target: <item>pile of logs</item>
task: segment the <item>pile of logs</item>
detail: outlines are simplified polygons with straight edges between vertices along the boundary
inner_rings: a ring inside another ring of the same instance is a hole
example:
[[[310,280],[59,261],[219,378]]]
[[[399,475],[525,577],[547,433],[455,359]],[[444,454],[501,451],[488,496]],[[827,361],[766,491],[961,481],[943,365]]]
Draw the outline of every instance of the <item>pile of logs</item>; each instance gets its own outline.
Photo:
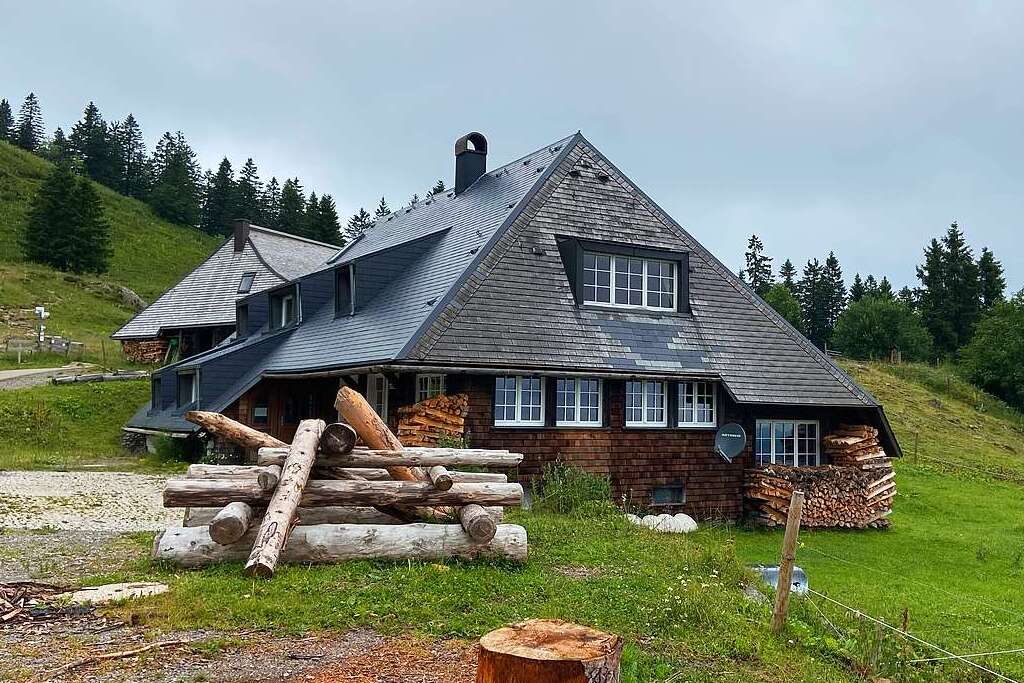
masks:
[[[168,480],[164,493],[164,506],[188,508],[183,526],[166,530],[155,539],[153,557],[188,568],[228,561],[245,561],[248,574],[270,578],[279,561],[298,563],[327,563],[355,559],[391,559],[504,558],[524,562],[527,552],[526,532],[520,525],[502,524],[503,507],[521,504],[523,488],[500,473],[460,472],[455,467],[513,467],[521,462],[523,455],[497,450],[404,447],[360,394],[346,387],[339,391],[336,406],[345,423],[327,425],[321,420],[302,420],[290,445],[217,413],[192,412],[185,416],[211,434],[247,448],[259,448],[259,464],[248,466],[192,465],[185,478]]]
[[[439,395],[407,407],[400,408],[397,413],[399,419],[398,436],[402,443],[408,446],[436,446],[440,437],[461,438],[465,432],[465,417],[468,412],[468,396],[463,393],[453,395]]]
[[[768,526],[784,526],[793,490],[802,490],[806,496],[801,526],[815,528],[884,528],[889,526],[888,518],[896,492],[895,474],[891,462],[878,442],[878,431],[872,427],[841,425],[837,430],[823,438],[824,450],[834,464],[814,467],[791,467],[775,465],[746,471],[746,509],[754,519]]]

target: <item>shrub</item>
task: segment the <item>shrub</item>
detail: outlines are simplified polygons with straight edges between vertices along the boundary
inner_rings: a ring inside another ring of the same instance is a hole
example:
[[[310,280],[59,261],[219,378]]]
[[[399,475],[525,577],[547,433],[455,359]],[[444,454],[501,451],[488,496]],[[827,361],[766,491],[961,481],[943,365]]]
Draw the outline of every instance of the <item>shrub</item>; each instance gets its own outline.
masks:
[[[609,477],[596,475],[559,461],[543,465],[541,477],[531,485],[534,509],[565,514],[590,515],[607,513],[615,509],[611,501],[611,487]]]
[[[764,298],[767,303],[796,329],[802,333],[803,329],[802,314],[799,302],[787,286],[778,282],[769,289]]]
[[[844,353],[854,358],[865,359],[887,358],[892,349],[899,349],[905,361],[923,361],[930,357],[933,345],[931,337],[918,316],[904,303],[882,297],[869,296],[850,305],[840,317],[836,326],[833,338],[835,346]]]
[[[1024,407],[1024,292],[1009,301],[996,304],[977,325],[973,339],[961,352],[963,370],[973,382],[1017,407]]]

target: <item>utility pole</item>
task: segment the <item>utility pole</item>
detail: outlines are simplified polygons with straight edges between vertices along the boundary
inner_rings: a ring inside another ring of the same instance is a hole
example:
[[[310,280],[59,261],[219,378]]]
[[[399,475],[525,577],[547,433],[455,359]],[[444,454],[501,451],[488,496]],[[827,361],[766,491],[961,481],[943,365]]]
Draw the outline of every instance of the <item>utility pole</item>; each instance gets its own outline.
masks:
[[[792,580],[792,575],[799,530],[805,496],[802,491],[794,491],[792,495],[788,513],[778,577],[776,598],[774,606],[772,624],[772,631],[777,634],[783,629],[787,617]]]

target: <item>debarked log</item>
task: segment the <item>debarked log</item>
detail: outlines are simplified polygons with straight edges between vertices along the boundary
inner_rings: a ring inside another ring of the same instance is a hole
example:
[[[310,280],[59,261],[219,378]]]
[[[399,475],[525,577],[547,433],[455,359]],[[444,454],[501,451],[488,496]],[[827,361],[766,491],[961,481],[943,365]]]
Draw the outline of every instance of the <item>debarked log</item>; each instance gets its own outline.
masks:
[[[252,507],[245,503],[239,502],[233,502],[217,512],[209,524],[209,534],[216,543],[226,545],[236,542],[247,533],[253,520],[254,514]]]
[[[429,467],[439,465],[449,468],[463,466],[500,467],[509,468],[519,465],[523,459],[523,455],[502,450],[410,447],[401,451],[357,448],[347,454],[339,455],[321,454],[317,459],[317,467],[345,467],[386,468],[397,465],[412,467]],[[282,464],[288,452],[288,448],[260,448],[258,461],[260,465]]]
[[[521,562],[527,560],[527,535],[524,527],[509,524],[499,525],[493,539],[486,543],[477,543],[458,524],[450,525],[416,523],[401,525],[330,524],[294,527],[279,558],[286,563],[329,563],[360,559],[423,560],[503,558]],[[249,555],[255,532],[251,532],[232,545],[220,545],[211,539],[206,527],[169,528],[155,538],[152,559],[166,561],[182,567],[201,567],[223,562],[244,561]]]
[[[521,485],[513,483],[456,483],[447,491],[439,491],[429,482],[320,480],[311,480],[306,485],[299,505],[306,507],[337,505],[351,506],[414,505],[466,505],[470,504],[512,506],[521,504],[523,492]],[[163,494],[164,507],[215,507],[238,501],[266,507],[272,494],[261,489],[255,481],[240,479],[236,480],[192,479],[168,479]]]
[[[275,489],[280,479],[281,469],[279,465],[260,466],[244,465],[230,465],[190,464],[186,476],[193,478],[241,478],[255,479],[262,488],[269,491]]]
[[[302,525],[335,524],[403,524],[405,520],[389,515],[372,507],[340,506],[323,506],[321,507],[300,507],[297,512],[297,524]],[[199,526],[208,526],[222,509],[218,507],[191,507],[186,510],[182,525],[186,527]],[[484,508],[497,524],[503,520],[504,508],[497,506]],[[265,510],[257,507],[254,511],[254,522],[258,523]]]

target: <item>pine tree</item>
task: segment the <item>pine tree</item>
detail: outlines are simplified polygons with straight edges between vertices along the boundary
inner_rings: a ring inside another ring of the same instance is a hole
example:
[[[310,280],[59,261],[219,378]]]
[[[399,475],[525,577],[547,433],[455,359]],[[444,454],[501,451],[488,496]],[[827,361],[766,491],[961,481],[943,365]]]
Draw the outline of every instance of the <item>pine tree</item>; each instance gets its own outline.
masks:
[[[319,220],[320,205],[319,198],[315,192],[312,190],[306,203],[305,214],[305,237],[312,239],[318,239],[319,229],[320,229]]]
[[[936,350],[941,353],[952,353],[970,341],[974,326],[981,312],[982,298],[979,264],[974,261],[972,252],[957,224],[953,222],[941,241],[933,239],[925,251],[925,263],[917,267],[917,276],[923,286],[919,291],[919,306],[923,321],[934,338]]]
[[[257,167],[252,158],[248,158],[240,171],[237,183],[235,217],[248,219],[253,222],[258,222],[262,221],[261,210],[261,196],[263,191],[258,175]]]
[[[827,334],[826,341],[831,342],[832,334],[840,316],[846,307],[847,299],[847,292],[838,258],[831,250],[825,262],[823,273],[827,304]]]
[[[1004,277],[1002,264],[995,258],[993,252],[983,246],[982,253],[977,262],[980,282],[981,304],[983,311],[991,308],[997,303],[1004,300],[1006,282]]]
[[[146,147],[141,127],[133,115],[129,113],[123,121],[112,125],[112,135],[117,158],[117,172],[116,189],[127,196],[139,199],[145,199],[148,193],[151,180],[149,176],[149,165],[146,158]]]
[[[108,127],[96,105],[90,101],[84,110],[82,119],[74,124],[68,139],[74,152],[81,160],[85,173],[88,177],[109,187],[118,189],[118,166],[114,147]]]
[[[12,110],[9,103],[6,99],[0,99],[0,141],[10,142],[14,143],[15,133],[15,122],[13,116]]]
[[[797,271],[790,259],[786,259],[780,269],[779,274],[782,284],[788,288],[792,294],[796,295],[797,285],[796,281],[797,275]]]
[[[71,164],[73,159],[73,153],[71,149],[70,144],[61,127],[58,127],[55,131],[52,139],[47,143],[46,148],[45,157],[50,161],[56,164]]]
[[[281,189],[279,218],[277,229],[294,235],[305,236],[307,232],[305,224],[305,199],[303,189],[298,178],[286,180]]]
[[[445,184],[443,179],[438,179],[432,188],[428,191],[427,196],[428,198],[445,192],[446,188]]]
[[[416,193],[413,194],[409,201],[409,206],[411,207],[418,203],[420,200],[419,195]]]
[[[392,212],[385,200],[385,196],[382,196],[378,205],[374,213],[374,218],[380,218],[386,216]]]
[[[174,136],[166,132],[158,143],[152,157],[153,187],[149,200],[156,213],[167,220],[187,225],[196,226],[200,218],[202,178],[195,154],[180,131]]]
[[[803,275],[797,286],[803,321],[803,330],[810,341],[820,348],[824,348],[828,340],[831,331],[829,321],[830,294],[826,281],[825,270],[817,258],[808,261],[803,270]]]
[[[324,194],[320,200],[317,234],[314,239],[330,244],[341,246],[345,245],[345,240],[341,233],[341,228],[336,206],[332,196],[328,194]]]
[[[759,296],[764,297],[774,282],[771,264],[772,259],[764,255],[764,247],[759,237],[755,234],[750,237],[748,244],[748,248],[745,254],[746,268],[741,272],[741,276]]]
[[[882,299],[890,301],[896,300],[890,281],[884,275],[878,285],[876,296]]]
[[[40,105],[34,93],[29,93],[22,104],[19,113],[14,142],[23,149],[34,153],[39,150],[43,142],[43,124]]]
[[[232,222],[235,217],[236,189],[233,170],[229,161],[225,156],[220,163],[216,174],[212,175],[206,185],[205,199],[202,207],[200,224],[201,230],[214,235],[230,235],[232,231]]]
[[[870,297],[877,296],[878,292],[878,284],[875,278],[872,274],[869,274],[864,282],[864,297]]]
[[[262,226],[277,230],[280,222],[281,194],[280,187],[276,177],[272,177],[265,187],[260,199],[259,221]]]
[[[348,219],[344,233],[345,238],[348,242],[359,238],[367,228],[373,225],[374,220],[365,209],[360,208],[358,212]]]
[[[910,310],[915,311],[917,307],[917,300],[914,291],[908,286],[904,286],[897,295],[897,301],[907,306]]]
[[[849,291],[849,303],[852,304],[862,300],[866,292],[865,286],[859,273],[855,273],[854,279]]]
[[[109,230],[98,195],[87,179],[75,177],[68,164],[57,164],[37,191],[33,199],[28,221],[21,242],[25,257],[29,260],[48,264],[62,270],[76,272],[105,272],[110,255]]]

